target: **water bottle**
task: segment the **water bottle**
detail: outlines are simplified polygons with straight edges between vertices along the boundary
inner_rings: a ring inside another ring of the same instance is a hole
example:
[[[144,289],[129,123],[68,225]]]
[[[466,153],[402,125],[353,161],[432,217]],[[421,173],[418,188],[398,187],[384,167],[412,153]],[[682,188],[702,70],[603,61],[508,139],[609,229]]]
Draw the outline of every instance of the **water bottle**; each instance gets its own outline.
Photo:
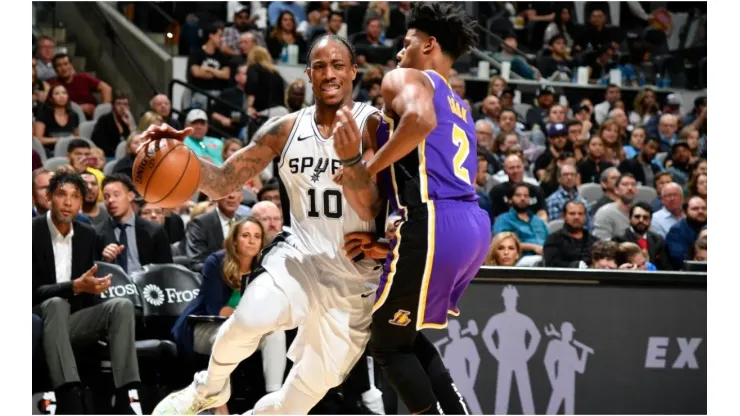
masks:
[[[655,78],[655,85],[656,87],[661,88],[663,87],[663,83],[661,74],[660,73],[656,73]]]
[[[670,88],[671,86],[671,78],[669,73],[666,69],[665,75],[663,77],[663,87],[666,88]]]
[[[644,86],[646,83],[646,81],[645,76],[643,71],[640,71],[639,74],[638,83],[640,87]]]
[[[288,57],[287,46],[283,46],[280,57],[280,61],[284,64],[287,63],[288,59]]]

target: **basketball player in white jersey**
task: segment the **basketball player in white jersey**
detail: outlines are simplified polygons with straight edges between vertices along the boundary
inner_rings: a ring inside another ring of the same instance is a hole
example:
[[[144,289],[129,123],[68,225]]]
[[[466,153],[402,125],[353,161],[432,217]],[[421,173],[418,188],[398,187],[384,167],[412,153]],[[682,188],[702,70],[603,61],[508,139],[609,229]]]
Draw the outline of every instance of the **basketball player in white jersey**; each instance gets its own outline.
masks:
[[[254,352],[263,336],[273,331],[298,327],[299,331],[287,354],[295,363],[281,390],[269,394],[256,403],[253,414],[307,414],[327,391],[343,381],[364,351],[368,340],[372,309],[381,266],[371,259],[348,259],[343,250],[345,235],[358,232],[373,233],[375,229],[373,213],[377,212],[377,195],[340,187],[331,180],[341,166],[353,164],[358,160],[340,160],[334,149],[332,135],[340,108],[347,107],[365,139],[359,153],[364,160],[370,160],[375,152],[367,144],[372,142],[380,119],[371,105],[352,102],[352,82],[356,76],[355,51],[344,39],[330,35],[318,39],[309,50],[307,74],[312,84],[316,105],[270,121],[257,132],[249,145],[232,155],[220,168],[201,159],[201,190],[213,199],[219,199],[260,173],[273,159],[278,158],[279,175],[284,185],[290,212],[291,233],[283,232],[262,253],[261,266],[253,272],[236,311],[221,327],[212,351],[208,369],[197,374],[193,383],[183,390],[170,394],[154,409],[154,414],[194,414],[226,403],[230,395],[229,376],[239,363]],[[144,134],[152,150],[162,138],[184,138],[191,130],[177,131],[165,125],[151,128]],[[366,202],[354,206],[368,206],[365,210],[355,211],[345,198]]]

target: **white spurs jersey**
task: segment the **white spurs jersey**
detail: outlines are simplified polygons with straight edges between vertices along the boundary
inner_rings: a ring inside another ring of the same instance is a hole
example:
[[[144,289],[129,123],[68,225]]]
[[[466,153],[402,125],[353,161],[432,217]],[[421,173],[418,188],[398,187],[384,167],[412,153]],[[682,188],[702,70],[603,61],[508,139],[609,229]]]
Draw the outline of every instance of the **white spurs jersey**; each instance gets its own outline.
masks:
[[[354,264],[345,255],[343,248],[345,235],[352,232],[375,232],[376,226],[374,221],[369,222],[363,221],[346,200],[341,187],[331,180],[341,166],[340,159],[333,148],[333,136],[326,139],[321,136],[315,121],[315,105],[300,111],[288,138],[279,163],[279,175],[288,198],[290,217],[290,233],[297,237],[305,254],[311,258],[319,269],[339,276],[367,278],[371,276],[376,277],[379,273],[376,261],[365,260]],[[368,117],[379,111],[368,104],[354,102],[353,116],[357,125],[362,133]],[[359,151],[363,151],[361,144]]]

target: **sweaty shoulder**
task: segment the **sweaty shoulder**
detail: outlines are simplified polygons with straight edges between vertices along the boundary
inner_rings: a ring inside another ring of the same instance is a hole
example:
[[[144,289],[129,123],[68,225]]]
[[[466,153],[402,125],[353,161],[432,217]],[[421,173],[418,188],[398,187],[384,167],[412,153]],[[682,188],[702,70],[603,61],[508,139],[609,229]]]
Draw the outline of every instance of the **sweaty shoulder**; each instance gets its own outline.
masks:
[[[397,68],[387,73],[383,79],[382,89],[391,88],[398,90],[403,86],[410,84],[420,84],[431,87],[431,83],[426,75],[422,71],[411,68]]]

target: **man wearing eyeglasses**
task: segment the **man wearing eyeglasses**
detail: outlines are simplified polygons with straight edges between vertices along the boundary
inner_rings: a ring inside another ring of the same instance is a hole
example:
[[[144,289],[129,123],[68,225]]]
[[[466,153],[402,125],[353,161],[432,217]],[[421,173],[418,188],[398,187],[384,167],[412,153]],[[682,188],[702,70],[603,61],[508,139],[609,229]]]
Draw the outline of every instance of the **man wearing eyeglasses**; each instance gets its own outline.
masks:
[[[660,270],[672,270],[669,258],[663,237],[657,233],[650,230],[652,218],[651,206],[645,202],[637,202],[630,207],[629,215],[630,227],[624,230],[623,234],[614,237],[612,240],[618,243],[625,242],[629,242],[636,243],[643,251],[648,253],[648,261],[652,263]]]

